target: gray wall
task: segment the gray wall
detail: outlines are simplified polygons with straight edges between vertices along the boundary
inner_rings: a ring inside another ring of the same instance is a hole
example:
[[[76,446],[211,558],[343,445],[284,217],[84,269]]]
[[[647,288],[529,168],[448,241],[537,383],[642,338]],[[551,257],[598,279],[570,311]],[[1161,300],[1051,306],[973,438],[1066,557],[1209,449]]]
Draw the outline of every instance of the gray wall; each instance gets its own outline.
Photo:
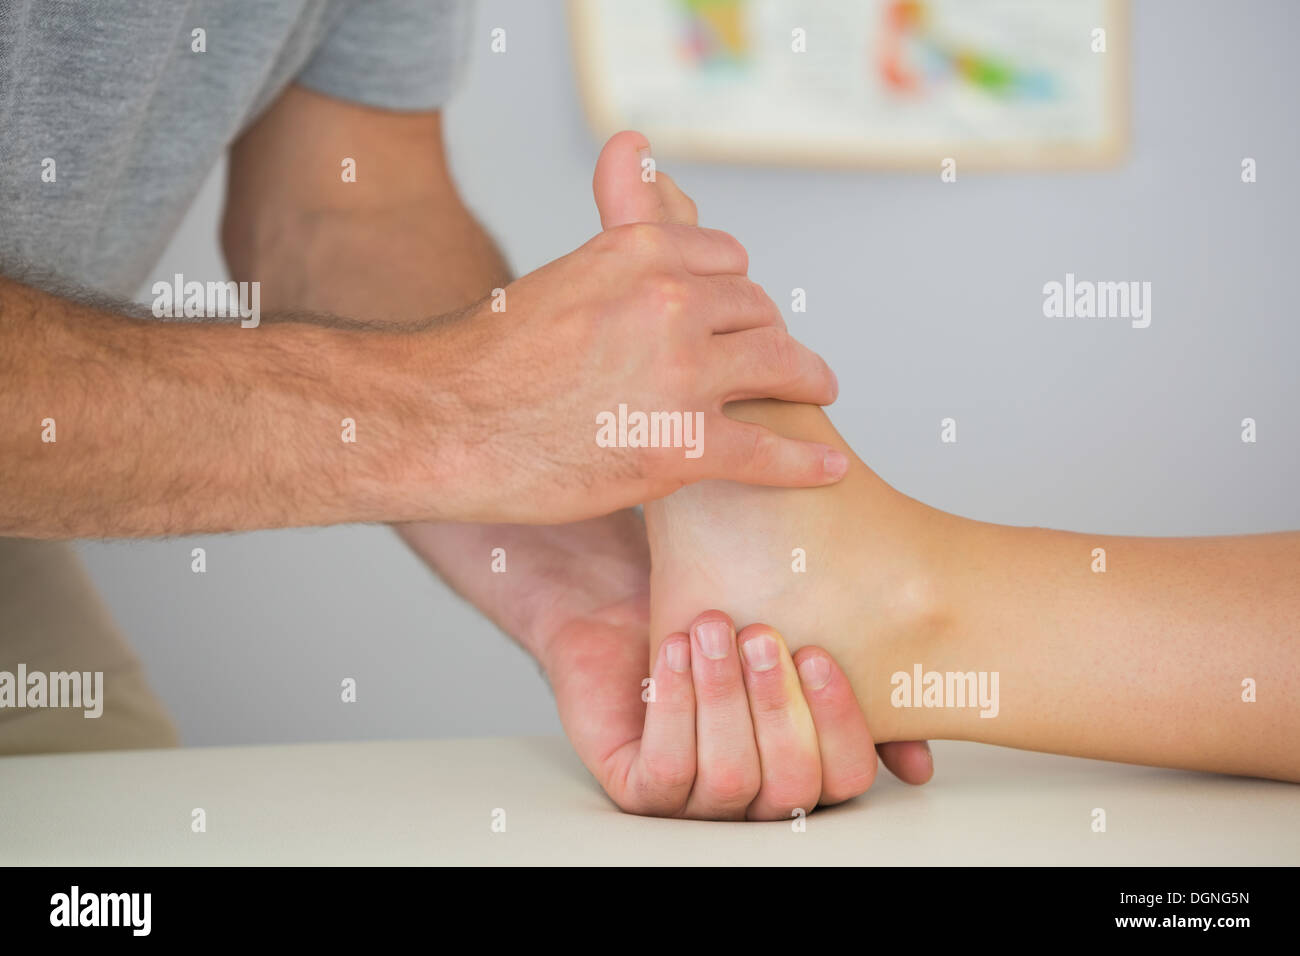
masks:
[[[987,520],[1105,532],[1160,535],[1250,532],[1300,527],[1300,394],[1294,284],[1300,143],[1294,100],[1300,77],[1292,43],[1300,31],[1300,5],[1282,1],[1229,4],[1202,2],[1134,4],[1133,145],[1120,168],[1088,174],[971,174],[944,186],[936,175],[663,164],[698,201],[704,220],[738,235],[751,252],[751,273],[784,307],[794,286],[808,289],[809,313],[790,317],[797,335],[832,360],[843,387],[832,417],[858,452],[896,487],[935,506]],[[82,552],[191,744],[527,733],[558,731],[548,690],[530,659],[448,592],[385,528],[348,527],[137,543],[90,543]],[[576,97],[561,3],[483,2],[473,69],[447,117],[453,162],[464,193],[522,273],[583,243],[596,229],[589,179],[599,145],[585,126]],[[1042,285],[1071,271],[1084,278],[1153,282],[1153,325],[1137,331],[1123,321],[1045,320]],[[217,275],[221,268],[214,235],[224,170],[216,170],[156,272]],[[509,54],[486,54],[488,28],[509,30]],[[191,574],[188,554],[196,543],[208,548],[208,574]],[[337,703],[342,676],[359,679],[358,705]],[[1238,422],[1247,415],[1259,421],[1259,443],[1242,444]],[[959,443],[939,443],[939,420],[958,419]],[[1241,157],[1258,159],[1259,183],[1239,182]]]

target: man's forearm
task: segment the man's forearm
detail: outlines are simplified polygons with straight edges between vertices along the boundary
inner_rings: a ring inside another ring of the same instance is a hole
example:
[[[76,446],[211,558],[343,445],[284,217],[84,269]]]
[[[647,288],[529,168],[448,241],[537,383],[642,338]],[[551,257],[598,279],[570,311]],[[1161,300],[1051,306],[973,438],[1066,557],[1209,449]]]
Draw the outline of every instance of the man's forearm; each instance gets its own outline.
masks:
[[[0,533],[32,537],[147,536],[438,516],[436,490],[455,481],[457,455],[451,426],[456,413],[451,374],[436,345],[437,327],[412,330],[335,327],[325,318],[265,316],[257,329],[234,324],[162,322],[116,314],[0,279],[0,404],[7,410],[0,425],[0,455],[4,476],[0,505]],[[356,423],[356,442],[346,441],[344,418]]]
[[[352,187],[320,196],[317,207],[285,209],[256,188],[255,168],[267,146],[265,128],[256,128],[237,146],[232,158],[230,195],[223,225],[223,245],[232,273],[240,279],[262,279],[263,303],[297,309],[322,309],[335,314],[363,315],[397,326],[429,312],[455,311],[510,283],[510,270],[495,243],[462,202],[449,179],[436,178],[428,193],[363,206]],[[599,582],[600,574],[573,573],[580,559],[573,549],[590,544],[610,522],[635,521],[631,540],[643,547],[644,529],[635,513],[561,527],[419,521],[396,524],[398,535],[453,588],[538,659],[542,659],[548,618],[581,603],[584,585]],[[330,206],[354,199],[362,208]]]

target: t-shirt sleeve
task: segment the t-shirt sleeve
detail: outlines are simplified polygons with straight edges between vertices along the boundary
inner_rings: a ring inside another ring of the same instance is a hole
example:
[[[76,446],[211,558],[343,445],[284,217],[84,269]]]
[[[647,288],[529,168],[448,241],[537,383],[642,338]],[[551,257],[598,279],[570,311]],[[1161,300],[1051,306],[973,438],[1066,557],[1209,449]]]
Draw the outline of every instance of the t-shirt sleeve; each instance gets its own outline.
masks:
[[[441,108],[449,97],[465,67],[469,49],[469,32],[473,16],[472,0],[351,0],[332,30],[297,77],[297,82],[324,94],[380,108],[396,110],[427,111]]]

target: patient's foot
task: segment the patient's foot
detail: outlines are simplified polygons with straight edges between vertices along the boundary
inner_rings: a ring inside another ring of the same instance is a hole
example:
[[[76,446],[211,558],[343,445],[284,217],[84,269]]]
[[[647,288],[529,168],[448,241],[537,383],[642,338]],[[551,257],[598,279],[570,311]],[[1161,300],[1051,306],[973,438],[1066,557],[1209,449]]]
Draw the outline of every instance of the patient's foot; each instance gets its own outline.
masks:
[[[701,607],[717,607],[738,623],[764,622],[780,629],[791,650],[814,643],[828,650],[848,674],[877,741],[918,738],[917,727],[901,723],[908,716],[889,706],[890,674],[921,660],[929,636],[939,633],[944,623],[931,566],[947,528],[946,516],[894,491],[852,453],[819,407],[760,400],[727,406],[729,416],[762,423],[780,433],[830,443],[848,453],[851,468],[841,483],[818,489],[769,488],[722,481],[699,482],[645,507],[652,558],[651,607],[652,656],[665,636],[686,629]]]
[[[851,464],[842,482],[825,488],[788,490],[714,481],[694,484],[645,507],[653,564],[651,587],[651,662],[666,635],[687,629],[702,608],[717,608],[730,614],[739,628],[756,622],[780,629],[791,651],[811,643],[827,649],[850,677],[877,742],[923,739],[928,729],[915,723],[916,711],[902,713],[888,706],[889,675],[920,660],[929,638],[942,630],[945,620],[934,590],[932,564],[949,529],[948,517],[894,491],[861,462],[845,444],[819,407],[758,400],[727,406],[731,417],[762,423],[779,433],[825,442],[844,450]],[[649,146],[641,135],[627,131],[613,136],[602,152],[593,183],[603,227],[641,221],[697,222],[694,203],[661,171],[652,182],[643,176]]]

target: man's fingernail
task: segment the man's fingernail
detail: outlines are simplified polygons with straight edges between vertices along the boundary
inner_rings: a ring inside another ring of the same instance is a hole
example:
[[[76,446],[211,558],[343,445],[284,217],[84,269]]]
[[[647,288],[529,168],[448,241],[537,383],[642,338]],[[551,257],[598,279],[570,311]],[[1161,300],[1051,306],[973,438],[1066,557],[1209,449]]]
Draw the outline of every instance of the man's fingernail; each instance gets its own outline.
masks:
[[[688,671],[690,666],[689,643],[684,639],[678,639],[669,643],[666,649],[666,659],[669,667],[673,672],[682,673]]]
[[[720,660],[726,658],[731,648],[734,638],[729,624],[717,621],[707,621],[697,625],[695,630],[696,637],[705,656],[713,660]]]
[[[751,670],[758,672],[766,671],[775,667],[779,661],[779,653],[776,641],[771,635],[763,633],[746,640],[742,647],[745,658]]]
[[[645,161],[651,157],[651,150],[648,145],[637,150],[640,161],[644,164]]]
[[[830,681],[831,669],[829,660],[820,654],[810,654],[798,666],[800,677],[806,687],[811,690],[820,690]]]
[[[933,755],[928,741],[924,741],[923,744],[927,758],[928,758],[931,771],[933,773],[934,766]]]
[[[835,449],[831,448],[826,451],[824,459],[824,470],[827,476],[836,479],[842,477],[848,470],[848,459],[843,453]]]

